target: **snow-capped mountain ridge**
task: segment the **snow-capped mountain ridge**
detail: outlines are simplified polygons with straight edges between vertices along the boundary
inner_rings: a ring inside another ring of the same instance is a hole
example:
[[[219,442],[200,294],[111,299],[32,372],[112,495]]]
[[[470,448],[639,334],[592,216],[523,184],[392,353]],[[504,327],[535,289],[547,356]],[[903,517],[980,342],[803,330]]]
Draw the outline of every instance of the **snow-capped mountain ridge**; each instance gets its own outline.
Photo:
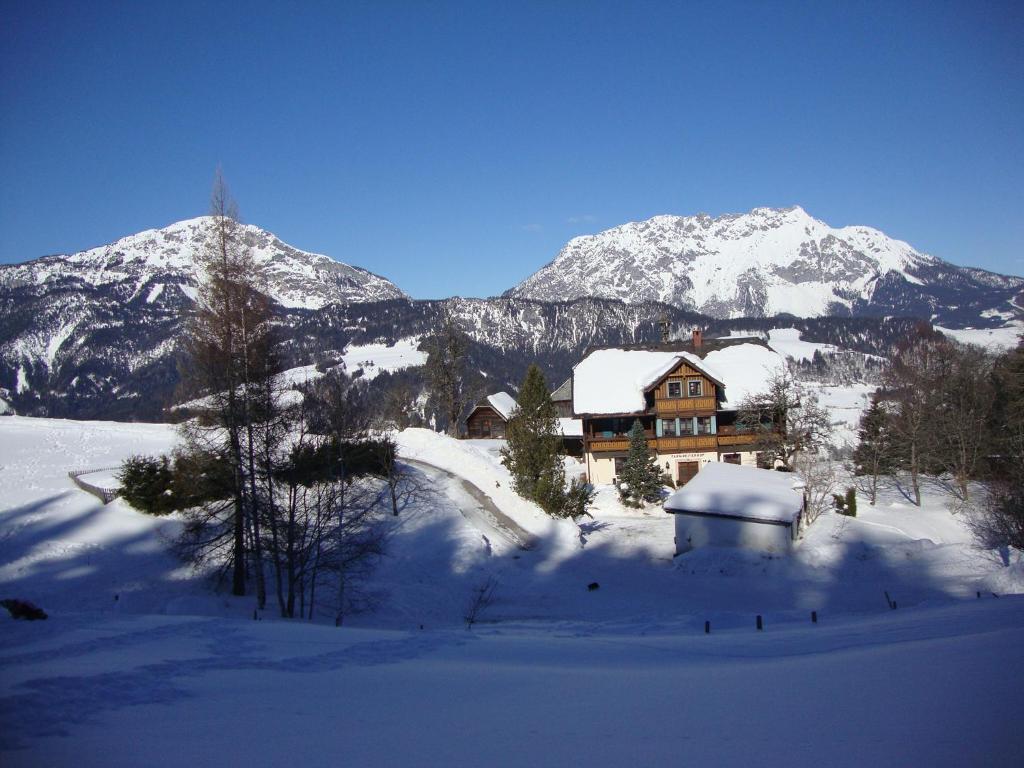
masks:
[[[119,239],[113,243],[68,255],[50,256],[17,265],[0,267],[0,286],[46,285],[66,281],[80,282],[94,287],[133,284],[132,299],[147,288],[150,302],[158,300],[168,285],[177,286],[187,297],[193,297],[201,275],[196,259],[206,245],[211,230],[212,218],[205,216],[177,222],[166,227],[148,230]],[[257,264],[263,268],[271,297],[284,306],[316,309],[335,302],[364,302],[408,297],[391,282],[364,269],[339,262],[327,256],[303,251],[285,243],[271,233],[252,225],[241,225],[242,234]]]
[[[1016,294],[1024,289],[1024,279],[951,265],[868,226],[831,227],[796,206],[783,209],[757,208],[745,214],[679,216],[662,215],[572,239],[550,263],[510,291],[508,295],[541,300],[570,299],[585,296],[620,299],[627,302],[660,301],[718,317],[763,316],[786,313],[807,317],[831,314],[916,314],[928,318],[948,309],[948,289],[988,294],[965,297],[989,304],[980,308],[1006,310]]]

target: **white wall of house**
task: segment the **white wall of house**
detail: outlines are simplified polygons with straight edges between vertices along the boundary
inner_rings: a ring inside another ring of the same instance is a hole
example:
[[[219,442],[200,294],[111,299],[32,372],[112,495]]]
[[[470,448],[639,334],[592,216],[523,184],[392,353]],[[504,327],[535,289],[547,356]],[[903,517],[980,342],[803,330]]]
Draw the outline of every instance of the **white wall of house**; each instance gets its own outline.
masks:
[[[614,458],[603,453],[599,454],[587,453],[585,459],[589,480],[593,484],[611,484],[615,476]]]
[[[686,462],[697,462],[702,466],[706,464],[718,461],[718,455],[716,451],[698,452],[658,454],[658,458],[659,466],[663,473],[669,473],[673,479],[678,478],[678,464]],[[670,467],[665,469],[667,463]]]
[[[672,453],[658,455],[658,465],[662,472],[669,475],[674,479],[678,477],[678,464],[684,462],[698,462],[702,467],[706,464],[719,461],[721,456],[715,451],[708,452]],[[615,467],[614,456],[603,452],[598,454],[590,453],[586,454],[585,461],[590,482],[594,484],[611,484],[615,476]],[[749,451],[739,452],[742,466],[757,466],[757,453]]]
[[[739,547],[781,554],[789,552],[793,545],[793,530],[791,525],[782,525],[756,521],[698,515],[682,512],[674,512],[676,555],[694,548],[706,546]]]

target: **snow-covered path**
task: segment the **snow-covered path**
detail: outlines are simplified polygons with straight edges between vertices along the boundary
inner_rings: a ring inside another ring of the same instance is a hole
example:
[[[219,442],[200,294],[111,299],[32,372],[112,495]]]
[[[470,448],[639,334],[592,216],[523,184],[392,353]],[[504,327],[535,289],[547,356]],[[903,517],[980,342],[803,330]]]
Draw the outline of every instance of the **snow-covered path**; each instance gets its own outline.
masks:
[[[442,468],[422,460],[404,459],[411,465],[425,471],[439,485],[441,480],[448,481],[445,490],[449,498],[467,497],[460,506],[463,516],[481,530],[505,541],[511,545],[526,550],[532,549],[537,543],[536,537],[524,529],[499,509],[485,492],[470,481]]]

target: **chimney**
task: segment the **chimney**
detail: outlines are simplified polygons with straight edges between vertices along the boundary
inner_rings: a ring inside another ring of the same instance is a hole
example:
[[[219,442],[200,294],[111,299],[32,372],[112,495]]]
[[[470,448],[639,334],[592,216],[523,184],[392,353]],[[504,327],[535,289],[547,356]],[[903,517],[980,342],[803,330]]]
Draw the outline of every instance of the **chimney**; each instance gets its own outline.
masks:
[[[692,344],[695,352],[699,352],[702,348],[702,329],[694,329],[692,333]]]

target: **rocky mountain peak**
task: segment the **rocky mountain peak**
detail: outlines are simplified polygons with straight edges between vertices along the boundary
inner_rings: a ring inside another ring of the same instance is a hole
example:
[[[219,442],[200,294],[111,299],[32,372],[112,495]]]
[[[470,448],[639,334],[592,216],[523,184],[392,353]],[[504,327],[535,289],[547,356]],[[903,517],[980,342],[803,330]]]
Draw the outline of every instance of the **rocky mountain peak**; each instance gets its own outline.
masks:
[[[196,260],[208,245],[213,229],[213,217],[201,216],[124,237],[110,244],[68,255],[50,256],[21,264],[0,267],[0,285],[47,285],[70,281],[100,287],[133,284],[132,297],[148,289],[155,300],[167,286],[175,286],[180,293],[192,297],[202,276]],[[331,303],[363,302],[408,297],[391,282],[364,269],[339,262],[327,256],[303,251],[285,243],[273,234],[256,226],[242,224],[242,237],[257,264],[263,268],[271,297],[284,306],[316,309]]]
[[[797,206],[786,208],[759,207],[742,214],[677,216],[662,215],[572,239],[554,260],[507,293],[511,296],[550,301],[590,296],[633,302],[659,301],[720,318],[788,313],[806,318],[827,315],[910,315],[962,325],[986,316],[996,323],[1020,313],[1013,301],[1024,288],[1024,279],[957,267],[915,250],[909,244],[866,226],[832,227]]]

